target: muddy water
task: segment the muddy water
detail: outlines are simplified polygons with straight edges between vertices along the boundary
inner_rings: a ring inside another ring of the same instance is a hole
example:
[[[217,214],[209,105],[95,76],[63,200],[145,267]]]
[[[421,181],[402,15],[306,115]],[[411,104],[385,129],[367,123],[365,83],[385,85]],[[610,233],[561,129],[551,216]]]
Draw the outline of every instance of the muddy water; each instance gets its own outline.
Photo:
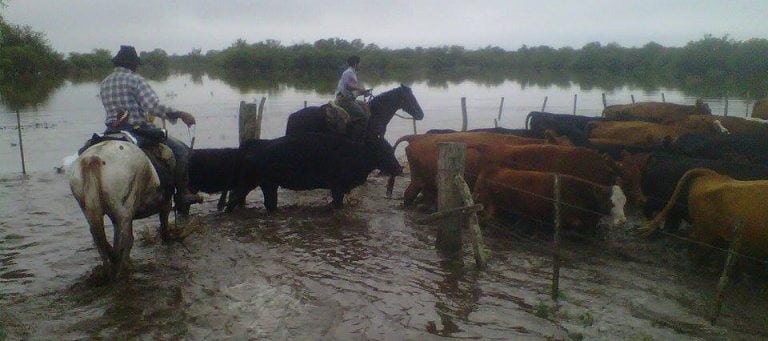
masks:
[[[414,222],[425,213],[403,209],[398,201],[384,198],[384,180],[374,177],[351,195],[342,211],[328,209],[330,199],[326,191],[280,192],[279,213],[266,215],[259,192],[249,195],[247,208],[226,215],[215,211],[216,198],[210,195],[204,204],[193,207],[191,223],[182,227],[192,233],[181,243],[166,245],[156,242],[157,217],[135,221],[132,271],[127,279],[111,285],[94,285],[90,275],[99,261],[84,219],[69,190],[65,175],[52,172],[62,157],[73,152],[91,132],[100,130],[101,109],[95,98],[96,84],[70,84],[39,109],[22,117],[28,177],[20,176],[14,115],[0,115],[0,315],[0,338],[41,340],[97,338],[190,339],[345,339],[425,340],[444,336],[478,339],[768,339],[768,293],[765,281],[745,275],[727,291],[721,319],[714,327],[708,322],[717,280],[717,270],[700,271],[688,263],[684,246],[670,239],[638,240],[627,231],[613,231],[607,241],[573,238],[565,240],[559,302],[550,300],[551,257],[548,251],[550,235],[532,235],[517,226],[489,227],[486,231],[492,255],[487,271],[475,271],[468,247],[463,269],[450,266],[434,248],[435,227]],[[418,128],[460,128],[459,97],[469,96],[470,128],[491,126],[497,114],[498,98],[508,90],[521,99],[508,95],[503,126],[520,127],[525,113],[540,106],[540,99],[549,94],[550,106],[557,110],[555,93],[562,93],[561,111],[568,112],[573,89],[543,89],[504,84],[507,90],[462,84],[436,90],[416,83],[413,89],[427,116]],[[196,114],[200,126],[197,131],[173,126],[170,132],[188,143],[194,135],[197,147],[230,147],[237,144],[237,103],[262,96],[254,93],[240,93],[207,78],[197,85],[182,77],[172,77],[167,83],[153,84],[160,95],[173,88],[179,96],[163,95],[165,101]],[[269,95],[262,136],[269,138],[282,135],[287,114],[300,108],[302,100],[320,104],[324,95],[286,89]],[[395,118],[387,134],[390,141],[412,130],[410,122]],[[599,112],[599,89],[591,96],[593,104],[579,113]],[[395,193],[401,195],[407,179],[399,179]]]
[[[165,246],[156,242],[156,217],[135,222],[137,241],[132,252],[132,273],[128,279],[112,285],[95,286],[88,278],[99,259],[76,203],[71,197],[64,174],[34,173],[26,180],[11,176],[0,181],[5,218],[0,222],[1,323],[10,339],[108,338],[263,339],[428,339],[440,336],[489,339],[540,338],[569,339],[691,339],[712,338],[751,339],[768,337],[768,318],[765,285],[744,278],[728,291],[721,320],[713,327],[707,320],[716,282],[716,273],[692,271],[681,247],[667,240],[639,241],[622,235],[605,241],[569,239],[565,244],[559,304],[549,300],[551,265],[546,234],[520,238],[520,228],[488,228],[488,243],[493,253],[488,271],[474,270],[468,249],[464,268],[449,267],[434,247],[435,227],[413,222],[424,213],[401,209],[399,202],[384,198],[385,180],[373,177],[346,200],[347,207],[339,212],[329,208],[330,196],[324,191],[280,192],[279,213],[267,215],[261,205],[260,192],[248,196],[248,207],[229,215],[216,212],[214,196],[194,209],[192,221],[185,227],[193,232],[183,242]],[[395,193],[402,193],[404,181],[399,180]]]

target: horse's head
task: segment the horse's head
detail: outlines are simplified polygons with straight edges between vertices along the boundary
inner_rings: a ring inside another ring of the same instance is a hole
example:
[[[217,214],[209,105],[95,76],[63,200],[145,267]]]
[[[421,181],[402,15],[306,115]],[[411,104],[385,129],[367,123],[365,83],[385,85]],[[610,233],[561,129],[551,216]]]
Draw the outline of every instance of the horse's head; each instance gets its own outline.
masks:
[[[401,108],[406,112],[412,116],[416,120],[420,120],[424,118],[424,114],[418,102],[412,92],[411,88],[401,84],[400,88],[401,96],[400,95],[401,103]]]

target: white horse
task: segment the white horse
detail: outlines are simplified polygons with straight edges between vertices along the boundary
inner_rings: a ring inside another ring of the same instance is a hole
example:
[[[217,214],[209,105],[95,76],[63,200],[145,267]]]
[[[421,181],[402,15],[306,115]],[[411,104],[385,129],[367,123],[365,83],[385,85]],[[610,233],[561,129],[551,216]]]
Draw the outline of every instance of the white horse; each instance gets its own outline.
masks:
[[[69,176],[71,190],[78,202],[90,226],[90,231],[103,262],[105,273],[113,279],[125,269],[129,259],[133,241],[132,221],[158,213],[160,220],[160,234],[165,242],[169,240],[168,227],[168,219],[171,209],[171,195],[162,190],[159,177],[149,158],[138,146],[129,142],[111,140],[96,144],[82,153],[72,166]],[[114,230],[114,238],[111,246],[107,240],[104,228],[104,214],[111,219]]]

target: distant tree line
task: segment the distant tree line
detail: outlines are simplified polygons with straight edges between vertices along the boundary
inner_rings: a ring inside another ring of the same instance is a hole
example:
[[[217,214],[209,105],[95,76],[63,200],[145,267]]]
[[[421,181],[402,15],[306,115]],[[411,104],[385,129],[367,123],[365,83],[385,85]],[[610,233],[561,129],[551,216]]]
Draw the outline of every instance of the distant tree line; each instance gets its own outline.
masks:
[[[565,75],[578,74],[587,77],[593,75],[634,80],[641,82],[647,80],[680,88],[700,88],[702,84],[710,84],[731,93],[744,95],[752,89],[752,96],[764,96],[768,85],[765,75],[768,71],[768,39],[735,40],[728,37],[715,37],[708,35],[702,39],[690,42],[682,47],[665,47],[652,41],[641,47],[623,47],[615,43],[604,45],[598,42],[589,43],[578,49],[566,47],[556,49],[546,46],[524,46],[512,52],[493,46],[470,50],[460,46],[423,47],[396,49],[381,48],[374,44],[364,44],[359,38],[351,41],[333,38],[286,46],[275,40],[248,43],[242,38],[223,50],[211,50],[204,54],[198,48],[185,55],[169,55],[161,49],[140,53],[145,67],[157,72],[168,68],[182,70],[204,70],[236,83],[259,77],[274,79],[306,79],[330,77],[333,84],[336,74],[345,67],[344,62],[349,55],[356,54],[362,56],[366,79],[394,79],[401,81],[428,79],[470,79],[477,75],[500,75],[514,79],[519,74],[533,74],[559,72]],[[71,71],[109,69],[109,53],[103,50],[96,50],[90,54],[71,54],[67,59]],[[82,59],[90,60],[89,66],[83,66]]]
[[[768,91],[768,39],[735,40],[730,38],[708,36],[680,47],[665,47],[652,41],[641,47],[623,47],[615,43],[604,45],[598,42],[589,43],[578,49],[566,47],[556,49],[546,46],[523,46],[513,52],[492,46],[471,50],[459,46],[421,47],[396,49],[382,48],[374,44],[364,44],[359,38],[351,41],[333,38],[286,46],[275,40],[250,43],[240,39],[225,49],[203,52],[198,48],[185,55],[169,55],[161,48],[141,52],[142,64],[140,72],[149,78],[162,79],[174,70],[200,75],[206,73],[241,88],[273,86],[283,81],[299,87],[331,90],[348,56],[354,54],[362,57],[366,82],[392,81],[407,82],[422,80],[437,84],[452,80],[472,79],[481,83],[498,84],[507,79],[536,83],[548,80],[557,83],[577,79],[580,85],[605,87],[633,83],[647,87],[670,86],[703,95],[721,96],[724,92],[742,96],[763,97]],[[112,70],[110,50],[99,48],[89,53],[71,53],[66,57],[52,50],[43,35],[30,29],[8,24],[0,17],[0,82],[6,84],[14,80],[49,80],[67,76],[74,81],[91,81],[100,79]]]

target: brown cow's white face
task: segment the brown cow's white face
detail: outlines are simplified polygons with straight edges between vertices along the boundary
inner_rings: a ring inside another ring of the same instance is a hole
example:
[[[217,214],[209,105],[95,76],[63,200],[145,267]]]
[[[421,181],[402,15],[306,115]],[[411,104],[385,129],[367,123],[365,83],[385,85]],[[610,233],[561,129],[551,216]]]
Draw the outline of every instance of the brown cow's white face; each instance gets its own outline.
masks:
[[[622,225],[626,223],[626,217],[624,212],[624,208],[627,200],[626,197],[621,189],[618,185],[613,185],[610,199],[612,207],[610,220],[612,225],[617,226]]]

